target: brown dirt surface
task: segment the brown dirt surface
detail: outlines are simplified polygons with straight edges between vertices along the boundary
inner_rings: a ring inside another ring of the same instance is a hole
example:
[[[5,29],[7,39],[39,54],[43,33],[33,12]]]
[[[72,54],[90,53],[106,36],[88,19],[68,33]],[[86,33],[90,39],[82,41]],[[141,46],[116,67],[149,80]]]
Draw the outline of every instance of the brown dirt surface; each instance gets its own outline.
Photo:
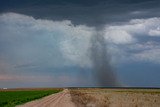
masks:
[[[67,89],[62,90],[64,91],[54,94],[50,95],[41,99],[29,102],[23,105],[16,106],[19,107],[76,107],[74,103],[72,102],[69,90]]]
[[[72,101],[77,105],[75,106],[82,107],[160,107],[160,89],[101,89],[93,88],[85,89],[81,88],[79,89],[70,89],[70,94],[71,92]]]

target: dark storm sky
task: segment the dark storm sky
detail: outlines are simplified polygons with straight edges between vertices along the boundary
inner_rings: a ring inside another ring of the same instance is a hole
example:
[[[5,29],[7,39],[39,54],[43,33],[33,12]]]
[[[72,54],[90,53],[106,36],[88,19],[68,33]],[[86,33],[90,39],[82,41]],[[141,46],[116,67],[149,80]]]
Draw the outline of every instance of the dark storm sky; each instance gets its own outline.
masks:
[[[107,44],[107,49],[111,57],[111,63],[119,81],[123,86],[160,87],[160,12],[160,0],[0,0],[0,87],[41,87],[45,86],[49,87],[66,86],[95,86],[94,78],[90,77],[92,70],[92,66],[89,53],[90,45],[90,39],[97,29],[104,34],[104,37]]]
[[[159,11],[160,9],[160,1],[158,0],[33,0],[35,1],[29,0],[1,0],[0,9],[1,12],[10,12],[10,11],[33,16],[36,18],[43,18],[55,20],[62,20],[67,19],[72,21],[73,23],[78,24],[96,25],[100,25],[102,24],[116,22],[129,20],[135,18],[143,18],[156,17],[160,15]],[[136,11],[142,11],[142,13],[132,14],[129,13]]]

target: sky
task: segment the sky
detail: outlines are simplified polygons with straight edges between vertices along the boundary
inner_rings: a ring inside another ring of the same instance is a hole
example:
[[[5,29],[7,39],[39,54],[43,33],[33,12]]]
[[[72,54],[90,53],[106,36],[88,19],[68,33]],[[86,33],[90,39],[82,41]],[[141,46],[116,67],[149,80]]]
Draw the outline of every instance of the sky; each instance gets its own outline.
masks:
[[[129,87],[160,87],[160,11],[160,0],[0,0],[0,88],[7,87],[7,88],[26,87],[94,87],[99,86],[108,87],[112,86]]]

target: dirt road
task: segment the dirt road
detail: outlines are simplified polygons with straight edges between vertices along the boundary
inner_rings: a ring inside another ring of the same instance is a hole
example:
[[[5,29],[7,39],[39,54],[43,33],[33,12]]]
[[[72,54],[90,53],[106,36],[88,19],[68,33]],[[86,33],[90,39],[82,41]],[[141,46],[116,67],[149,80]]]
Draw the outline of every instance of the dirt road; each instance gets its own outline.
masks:
[[[29,102],[23,105],[17,106],[18,107],[76,107],[75,105],[71,100],[71,96],[68,89],[66,89],[61,92],[54,94],[48,96],[41,99]]]

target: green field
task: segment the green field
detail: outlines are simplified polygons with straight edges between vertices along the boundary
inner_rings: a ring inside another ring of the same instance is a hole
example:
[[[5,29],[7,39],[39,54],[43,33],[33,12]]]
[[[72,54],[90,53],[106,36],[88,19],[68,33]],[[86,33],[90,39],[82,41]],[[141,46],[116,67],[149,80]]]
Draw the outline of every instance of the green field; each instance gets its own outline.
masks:
[[[0,91],[0,107],[15,107],[15,105],[17,105],[22,104],[29,101],[41,98],[48,95],[59,92],[61,90],[56,90],[52,89],[54,90],[20,90],[4,91]]]

